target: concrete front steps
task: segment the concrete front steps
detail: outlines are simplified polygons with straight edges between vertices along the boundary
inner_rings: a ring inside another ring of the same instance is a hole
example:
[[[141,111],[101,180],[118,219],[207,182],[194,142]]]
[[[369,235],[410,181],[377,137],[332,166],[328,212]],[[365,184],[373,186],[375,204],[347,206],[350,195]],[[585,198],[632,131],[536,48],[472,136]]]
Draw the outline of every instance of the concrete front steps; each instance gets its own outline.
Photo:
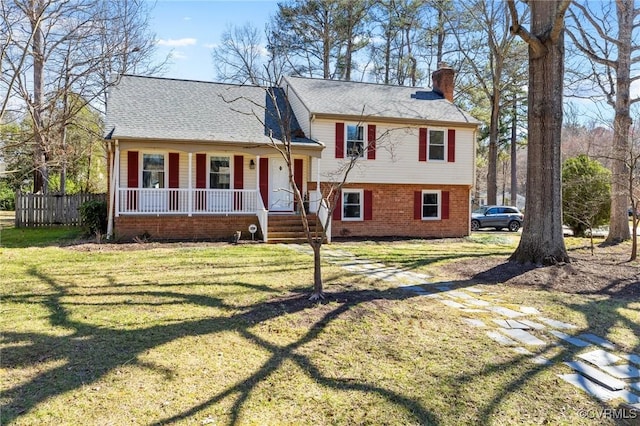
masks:
[[[268,243],[307,243],[301,216],[297,214],[270,214],[268,218]],[[307,215],[311,231],[313,231],[317,223],[320,227],[316,215]]]

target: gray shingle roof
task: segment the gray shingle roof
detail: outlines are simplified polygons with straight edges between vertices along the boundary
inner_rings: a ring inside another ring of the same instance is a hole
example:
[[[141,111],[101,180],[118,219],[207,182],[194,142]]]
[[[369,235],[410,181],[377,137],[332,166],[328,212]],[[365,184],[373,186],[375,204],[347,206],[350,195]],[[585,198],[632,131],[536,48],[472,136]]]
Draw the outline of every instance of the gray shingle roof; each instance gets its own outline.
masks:
[[[108,97],[105,127],[105,137],[112,139],[156,139],[163,140],[268,143],[269,126],[276,138],[279,134],[278,121],[273,118],[274,106],[264,88],[252,86],[244,86],[205,82],[123,75],[117,85],[110,88]],[[295,138],[293,142],[320,144],[305,138]],[[290,129],[299,128],[295,119]]]
[[[403,120],[414,120],[443,121],[451,123],[479,124],[478,120],[430,89],[411,87],[333,80],[326,80],[298,77],[285,77],[282,84],[283,88],[288,83],[309,110],[310,114],[316,114],[339,115],[388,118]]]

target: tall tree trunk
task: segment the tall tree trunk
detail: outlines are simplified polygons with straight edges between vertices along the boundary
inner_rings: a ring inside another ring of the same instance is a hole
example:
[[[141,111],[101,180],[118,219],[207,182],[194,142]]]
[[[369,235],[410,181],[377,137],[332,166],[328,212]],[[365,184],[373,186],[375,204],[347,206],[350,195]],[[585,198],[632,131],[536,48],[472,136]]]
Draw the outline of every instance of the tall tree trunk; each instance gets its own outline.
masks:
[[[33,193],[39,192],[46,193],[48,185],[47,151],[42,114],[44,102],[44,56],[43,35],[39,21],[41,13],[44,7],[42,0],[36,0],[32,5],[30,20],[33,35],[32,46],[33,68],[33,98],[31,107],[33,110],[34,148],[33,153],[34,170],[33,181]]]
[[[531,33],[527,35],[529,48],[528,129],[529,133],[525,221],[524,228],[518,248],[512,255],[510,259],[521,263],[552,264],[569,261],[563,237],[562,221],[561,154],[561,133],[563,113],[564,37],[563,22],[558,23],[557,18],[561,2],[557,0],[531,0],[529,4],[531,13]],[[568,7],[568,2],[562,2],[564,6]]]
[[[318,300],[324,298],[323,287],[322,275],[321,270],[321,246],[322,242],[312,244],[313,251],[314,265],[314,288],[310,300]]]
[[[487,178],[487,205],[493,205],[497,204],[497,171],[498,149],[497,145],[499,129],[499,105],[500,101],[499,88],[494,86],[491,98],[491,113],[489,137],[488,167]]]
[[[514,94],[513,105],[513,118],[511,131],[510,158],[511,166],[510,170],[511,174],[510,179],[511,180],[510,187],[510,204],[517,207],[518,184],[517,186],[517,96]]]
[[[617,243],[630,239],[630,233],[627,213],[629,201],[627,195],[627,162],[629,133],[632,122],[630,115],[630,78],[632,37],[634,13],[634,1],[616,1],[619,33],[617,46],[618,54],[616,73],[616,90],[613,147],[611,196],[610,227],[606,243]]]

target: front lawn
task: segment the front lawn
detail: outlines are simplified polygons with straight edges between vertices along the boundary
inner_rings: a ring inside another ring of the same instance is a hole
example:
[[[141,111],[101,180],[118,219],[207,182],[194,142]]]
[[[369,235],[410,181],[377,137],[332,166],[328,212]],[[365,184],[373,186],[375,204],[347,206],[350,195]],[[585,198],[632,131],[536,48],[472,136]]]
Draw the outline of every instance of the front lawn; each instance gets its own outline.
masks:
[[[36,424],[204,424],[442,424],[601,424],[608,419],[586,418],[583,413],[596,413],[604,406],[556,377],[568,371],[561,365],[547,367],[534,364],[464,323],[461,314],[437,301],[398,289],[391,283],[349,273],[337,265],[325,264],[323,273],[329,296],[325,304],[307,302],[312,280],[312,257],[283,246],[259,244],[153,244],[56,246],[0,248],[2,302],[0,315],[2,384],[1,424],[31,425]],[[486,288],[507,298],[517,295],[528,303],[554,304],[582,327],[588,319],[572,307],[591,302],[588,296],[572,296],[561,301],[556,293],[537,290],[515,292],[501,285]],[[438,258],[477,257],[508,252],[509,243],[501,240],[440,242]],[[438,262],[406,258],[384,244],[332,245],[391,262],[398,262],[420,272],[433,272]],[[619,332],[608,337],[620,344],[632,327],[621,323]]]

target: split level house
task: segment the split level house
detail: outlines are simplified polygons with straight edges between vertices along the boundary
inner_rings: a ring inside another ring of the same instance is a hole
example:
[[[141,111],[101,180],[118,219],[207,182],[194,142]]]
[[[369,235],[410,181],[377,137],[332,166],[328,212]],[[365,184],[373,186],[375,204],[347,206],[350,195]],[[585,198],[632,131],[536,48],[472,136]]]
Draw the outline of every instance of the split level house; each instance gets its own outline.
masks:
[[[273,88],[124,75],[109,89],[105,133],[109,156],[109,233],[120,240],[145,235],[155,239],[224,239],[241,231],[243,237],[274,241],[291,235],[277,227],[300,222],[299,209],[306,208],[323,219],[329,215],[318,189],[340,180],[346,164],[356,159],[335,204],[327,237],[457,237],[469,235],[470,200],[475,174],[475,144],[478,121],[453,103],[454,71],[446,66],[434,71],[432,89],[283,76]],[[293,156],[293,180],[309,203],[298,206],[292,195],[287,164],[272,144],[279,143],[284,132],[289,132]]]

